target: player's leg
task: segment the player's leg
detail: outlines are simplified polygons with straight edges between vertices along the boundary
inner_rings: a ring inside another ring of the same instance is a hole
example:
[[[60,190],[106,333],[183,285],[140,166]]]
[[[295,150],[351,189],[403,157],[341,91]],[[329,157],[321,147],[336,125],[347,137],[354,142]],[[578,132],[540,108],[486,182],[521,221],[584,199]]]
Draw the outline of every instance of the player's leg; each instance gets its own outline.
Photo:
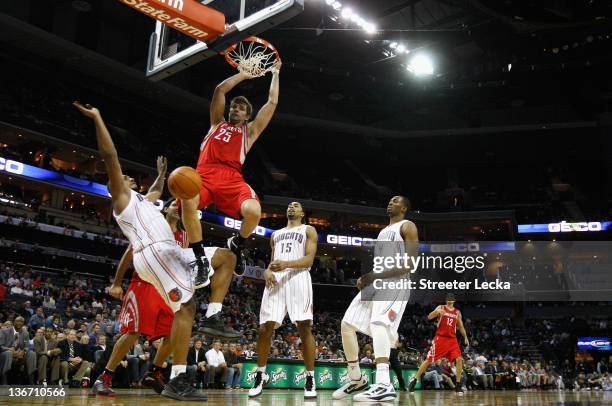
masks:
[[[195,268],[196,274],[194,282],[196,288],[200,288],[204,287],[209,283],[208,278],[208,274],[209,262],[205,254],[205,248],[203,244],[203,236],[201,223],[198,215],[198,211],[200,207],[208,205],[210,198],[208,190],[202,187],[200,194],[193,198],[188,200],[181,200],[181,218],[189,239],[189,248],[193,249],[196,259]]]
[[[207,247],[205,251],[215,272],[211,279],[211,295],[204,322],[198,331],[201,333],[217,337],[232,339],[240,337],[240,334],[231,331],[226,327],[221,318],[222,303],[227,293],[233,277],[233,273],[236,265],[236,256],[229,249],[215,248]],[[214,250],[212,255],[209,253]]]
[[[412,378],[409,383],[408,388],[409,393],[414,393],[417,381],[422,379],[423,376],[431,364],[429,357],[428,356],[421,364],[417,372]]]
[[[97,378],[93,386],[93,393],[102,396],[114,396],[114,392],[112,389],[112,382],[115,370],[119,364],[132,347],[135,345],[139,337],[139,333],[135,332],[131,332],[122,335],[116,342],[110,357],[103,372]]]
[[[241,205],[240,212],[242,219],[243,219],[241,225],[239,232],[240,236],[245,239],[249,237],[253,232],[258,225],[261,218],[261,205],[257,199],[252,198],[243,201]]]
[[[304,398],[313,398],[317,396],[314,376],[315,358],[315,341],[312,332],[312,320],[304,320],[296,322],[300,339],[303,347],[302,350],[307,375],[304,390]]]
[[[333,399],[341,399],[364,389],[368,386],[368,378],[361,372],[359,364],[359,347],[357,337],[357,331],[369,334],[369,322],[371,314],[371,302],[361,302],[361,294],[357,294],[349,306],[341,322],[341,334],[344,353],[347,361],[349,382],[335,391],[332,395]]]
[[[249,391],[249,397],[254,397],[260,395],[269,378],[266,372],[266,367],[273,336],[277,324],[274,320],[261,323],[258,332],[256,346],[258,359],[257,360],[257,370],[253,386]]]
[[[457,394],[463,394],[462,383],[461,378],[462,380],[463,364],[463,359],[460,355],[455,359],[456,371],[456,384],[455,389]]]
[[[143,380],[143,384],[147,387],[152,388],[156,393],[161,394],[165,386],[165,378],[162,371],[165,369],[165,363],[173,350],[170,335],[163,337],[161,346],[159,348],[154,358],[151,371],[147,372]]]

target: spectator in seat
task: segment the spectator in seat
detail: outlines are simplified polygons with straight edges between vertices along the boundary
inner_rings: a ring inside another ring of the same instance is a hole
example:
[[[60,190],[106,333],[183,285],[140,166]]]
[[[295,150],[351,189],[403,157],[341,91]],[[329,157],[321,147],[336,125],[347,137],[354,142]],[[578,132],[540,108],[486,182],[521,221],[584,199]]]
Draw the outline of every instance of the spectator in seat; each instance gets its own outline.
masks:
[[[209,368],[208,375],[208,380],[209,388],[215,388],[215,381],[218,381],[217,388],[224,388],[227,374],[227,365],[223,354],[220,350],[221,346],[221,341],[215,341],[212,348],[205,354],[207,363]]]
[[[82,344],[76,341],[77,333],[75,330],[69,330],[65,339],[58,344],[58,348],[61,350],[60,374],[61,372],[62,381],[64,385],[70,382],[72,387],[85,387],[89,386],[90,365],[89,362],[83,359],[83,353]]]
[[[2,359],[2,384],[6,384],[6,376],[9,371],[13,371],[18,374],[23,369],[27,377],[27,381],[30,385],[34,383],[34,374],[36,371],[36,354],[29,350],[29,334],[27,329],[24,325],[25,321],[23,317],[16,317],[12,327],[7,328],[0,331],[0,349],[3,355],[6,351],[8,353]]]
[[[206,358],[207,354],[203,348],[203,343],[201,339],[195,339],[194,346],[189,349],[187,360],[187,370],[191,376],[195,376],[195,381],[196,387],[203,385],[206,381]]]
[[[371,350],[366,350],[365,353],[364,357],[360,360],[360,363],[368,364],[372,364],[373,363],[372,354]]]
[[[44,334],[38,335],[38,333],[34,339],[34,351],[37,355],[38,385],[47,385],[47,369],[51,369],[50,383],[55,384],[58,382],[60,369],[60,358],[61,350],[57,346],[58,343],[56,339],[55,334],[52,328],[45,328]]]
[[[429,383],[433,384],[433,385],[436,390],[440,390],[443,379],[441,372],[440,359],[434,363],[429,366],[423,376],[423,380],[422,381],[424,385]]]
[[[225,389],[238,389],[240,386],[240,381],[242,370],[243,365],[239,361],[238,356],[236,352],[236,343],[230,343],[228,349],[224,353],[224,357],[228,366],[227,371],[227,375]]]
[[[31,316],[30,320],[29,318],[28,326],[30,329],[35,331],[41,328],[45,327],[45,321],[46,321],[44,313],[42,307],[38,307],[35,314]]]

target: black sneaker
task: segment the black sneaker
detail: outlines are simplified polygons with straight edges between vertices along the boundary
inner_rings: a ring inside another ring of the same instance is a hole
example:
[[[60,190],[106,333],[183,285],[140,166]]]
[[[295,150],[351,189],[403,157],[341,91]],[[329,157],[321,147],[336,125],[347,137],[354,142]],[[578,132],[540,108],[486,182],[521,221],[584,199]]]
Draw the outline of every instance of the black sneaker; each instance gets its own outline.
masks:
[[[237,243],[237,236],[231,236],[227,241],[227,245],[230,250],[236,255],[236,266],[234,272],[237,276],[241,276],[244,274],[246,267],[246,259],[243,253],[244,245]]]
[[[314,381],[314,376],[308,375],[306,377],[306,381],[304,387],[304,398],[316,398],[317,394]]]
[[[415,388],[417,383],[417,379],[413,377],[410,381],[408,387],[408,391],[409,393],[413,393],[415,392]]]
[[[208,401],[207,395],[192,387],[190,380],[187,375],[187,373],[181,373],[169,381],[162,392],[161,395],[177,400],[186,401]]]
[[[162,370],[157,370],[152,372],[150,371],[145,374],[143,381],[143,385],[154,390],[157,394],[161,394],[166,385],[164,376]]]
[[[210,265],[208,260],[205,255],[197,258],[195,262],[191,264],[192,266],[192,277],[195,289],[200,289],[209,285],[210,283]]]
[[[461,384],[457,383],[455,389],[456,394],[458,395],[462,395],[464,394]]]
[[[103,372],[96,380],[93,385],[92,391],[94,395],[100,396],[104,396],[111,397],[115,396],[115,392],[112,388],[112,376]]]
[[[216,314],[210,317],[205,319],[202,323],[201,327],[197,328],[199,333],[214,337],[218,337],[230,339],[236,339],[241,337],[241,334],[230,330],[228,328],[223,322],[220,317],[220,313],[216,313]]]

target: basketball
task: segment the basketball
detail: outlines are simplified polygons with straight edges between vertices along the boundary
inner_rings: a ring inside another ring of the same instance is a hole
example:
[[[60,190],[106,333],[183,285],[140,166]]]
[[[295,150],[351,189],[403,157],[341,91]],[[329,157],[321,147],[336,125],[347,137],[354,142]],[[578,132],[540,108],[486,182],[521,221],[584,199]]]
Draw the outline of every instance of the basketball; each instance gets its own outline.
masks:
[[[192,199],[199,193],[201,185],[201,178],[197,171],[190,167],[186,166],[182,166],[175,169],[170,175],[168,181],[168,185],[170,192],[175,198],[185,200]]]

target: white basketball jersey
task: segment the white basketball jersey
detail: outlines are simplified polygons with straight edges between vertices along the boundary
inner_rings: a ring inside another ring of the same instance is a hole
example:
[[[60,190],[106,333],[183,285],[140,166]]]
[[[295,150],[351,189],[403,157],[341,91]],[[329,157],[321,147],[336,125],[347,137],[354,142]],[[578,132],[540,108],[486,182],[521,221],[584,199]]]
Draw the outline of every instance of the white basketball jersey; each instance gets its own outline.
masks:
[[[300,259],[305,256],[306,250],[306,245],[307,237],[306,233],[307,225],[299,225],[301,226],[290,228],[284,228],[274,232],[272,237],[274,242],[274,260],[291,261]],[[302,270],[309,270],[309,268],[303,268]],[[286,270],[294,270],[289,268]]]
[[[403,238],[401,234],[401,226],[409,220],[403,220],[390,225],[381,230],[375,243],[374,252],[374,256],[381,257],[394,257],[398,254],[403,255],[405,252],[405,246]],[[378,272],[382,272],[380,269]]]
[[[160,242],[175,241],[171,228],[160,211],[148,200],[141,194],[131,191],[130,201],[127,206],[120,215],[116,215],[113,209],[113,215],[121,229],[132,245],[134,252],[139,252],[145,247]]]

